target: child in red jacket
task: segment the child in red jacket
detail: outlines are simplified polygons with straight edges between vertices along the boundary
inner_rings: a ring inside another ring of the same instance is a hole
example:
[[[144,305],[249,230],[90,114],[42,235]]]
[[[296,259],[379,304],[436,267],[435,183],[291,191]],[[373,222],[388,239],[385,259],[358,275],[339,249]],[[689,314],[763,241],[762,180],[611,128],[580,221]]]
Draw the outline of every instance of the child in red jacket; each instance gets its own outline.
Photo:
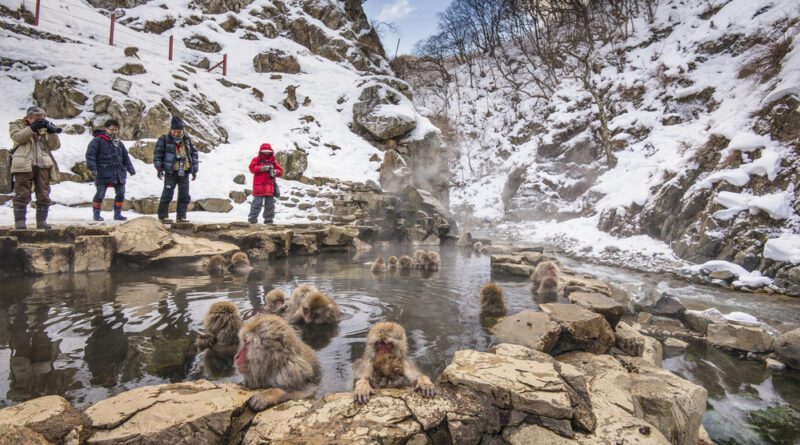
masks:
[[[264,211],[263,215],[265,224],[272,224],[275,212],[275,197],[277,189],[276,178],[282,176],[283,171],[274,156],[274,152],[270,144],[264,143],[260,147],[258,156],[252,159],[249,167],[250,172],[254,174],[253,191],[253,199],[248,220],[252,224],[256,224],[262,206],[264,207]]]

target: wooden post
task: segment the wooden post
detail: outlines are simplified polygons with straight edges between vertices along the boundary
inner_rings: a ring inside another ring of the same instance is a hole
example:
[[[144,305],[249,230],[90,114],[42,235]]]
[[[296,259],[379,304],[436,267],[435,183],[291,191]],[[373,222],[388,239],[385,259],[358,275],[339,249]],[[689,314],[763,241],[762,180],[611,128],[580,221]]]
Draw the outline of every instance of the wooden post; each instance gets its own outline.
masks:
[[[223,56],[223,76],[227,76],[227,54],[226,52]]]
[[[40,12],[40,6],[41,0],[36,0],[35,13],[34,26],[39,26]]]
[[[172,35],[170,35],[169,40],[169,61],[173,61],[174,36]]]
[[[110,26],[109,41],[109,45],[112,46],[114,45],[114,35],[116,16],[116,11],[113,11],[111,17]]]

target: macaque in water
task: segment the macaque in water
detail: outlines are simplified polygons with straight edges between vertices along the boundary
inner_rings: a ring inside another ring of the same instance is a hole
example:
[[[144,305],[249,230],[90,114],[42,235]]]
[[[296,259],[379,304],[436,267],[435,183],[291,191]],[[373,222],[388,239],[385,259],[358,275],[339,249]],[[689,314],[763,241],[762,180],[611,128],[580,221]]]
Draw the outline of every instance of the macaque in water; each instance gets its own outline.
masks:
[[[413,261],[411,257],[404,255],[399,258],[399,266],[401,270],[409,270],[413,268]]]
[[[206,333],[200,335],[196,341],[196,345],[201,349],[209,348],[218,345],[234,345],[238,343],[238,332],[242,325],[242,319],[236,305],[229,301],[221,301],[213,303],[204,319],[204,326]]]
[[[382,273],[386,271],[385,260],[381,257],[379,257],[372,263],[371,270],[372,273]]]
[[[545,261],[538,264],[531,277],[532,285],[532,290],[538,294],[543,299],[549,301],[557,299],[560,291],[560,271],[557,265],[551,261]]]
[[[395,256],[390,256],[388,260],[388,269],[391,270],[396,270],[398,267],[398,258]]]
[[[292,293],[284,310],[283,309],[284,314],[293,315],[300,309],[303,302],[307,296],[315,292],[320,292],[315,286],[308,284],[303,284],[295,289]]]
[[[281,289],[274,289],[266,294],[265,299],[265,309],[269,312],[273,313],[277,313],[281,312],[286,309],[285,292]]]
[[[474,251],[478,253],[484,254],[487,253],[488,249],[484,246],[482,242],[475,242],[473,246]]]
[[[479,292],[479,300],[481,308],[481,316],[498,317],[506,315],[507,311],[504,297],[504,293],[501,287],[494,283],[489,283],[483,286],[482,286]]]
[[[373,365],[373,371],[370,377],[370,385],[374,388],[401,388],[411,386],[404,374],[403,360],[395,355],[387,354],[383,354],[375,358]]]
[[[243,326],[239,334],[240,346],[234,360],[237,371],[244,376],[244,385],[250,389],[263,389],[248,400],[248,405],[255,411],[260,411],[290,399],[304,398],[313,395],[320,380],[321,370],[319,362],[311,348],[301,341],[294,329],[283,319],[275,315],[265,314],[256,317]]]
[[[408,358],[408,348],[405,330],[399,324],[392,322],[378,322],[368,332],[365,351],[363,357],[355,365],[355,381],[354,398],[358,403],[367,403],[373,391],[373,386],[369,379],[374,378],[375,369],[383,373],[383,366],[389,366],[392,376],[383,376],[390,380],[396,380],[397,374],[401,374],[412,385],[426,397],[432,397],[436,395],[436,388],[428,377],[421,373],[417,368]],[[396,372],[401,367],[402,371]],[[389,357],[381,358],[385,355]]]
[[[250,265],[249,259],[247,255],[243,252],[236,252],[231,258],[230,270],[235,273],[240,274],[245,274],[249,273],[253,269]]]
[[[423,259],[426,255],[426,251],[420,249],[415,251],[412,258],[413,260],[412,264],[414,269],[421,269],[423,266]]]
[[[439,271],[441,263],[440,255],[436,252],[430,251],[425,253],[422,257],[421,262],[421,269],[427,271]]]
[[[329,324],[338,322],[340,312],[337,304],[331,297],[321,292],[314,292],[307,296],[302,303],[300,308],[290,317],[289,322],[292,323],[318,324]]]
[[[205,267],[207,272],[211,275],[223,275],[227,268],[227,261],[224,256],[220,255],[215,255],[207,260]]]

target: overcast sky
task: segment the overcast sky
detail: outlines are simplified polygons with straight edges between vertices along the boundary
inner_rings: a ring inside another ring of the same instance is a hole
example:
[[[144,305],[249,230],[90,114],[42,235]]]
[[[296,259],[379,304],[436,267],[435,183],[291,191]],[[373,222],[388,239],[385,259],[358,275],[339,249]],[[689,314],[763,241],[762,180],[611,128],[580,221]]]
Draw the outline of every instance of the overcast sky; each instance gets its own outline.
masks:
[[[437,14],[445,9],[451,0],[367,0],[363,5],[365,12],[373,23],[385,22],[394,24],[398,29],[398,34],[393,33],[386,27],[382,25],[378,28],[388,56],[393,58],[398,40],[400,39],[399,54],[405,54],[410,53],[415,43],[431,35],[436,31],[437,19]]]

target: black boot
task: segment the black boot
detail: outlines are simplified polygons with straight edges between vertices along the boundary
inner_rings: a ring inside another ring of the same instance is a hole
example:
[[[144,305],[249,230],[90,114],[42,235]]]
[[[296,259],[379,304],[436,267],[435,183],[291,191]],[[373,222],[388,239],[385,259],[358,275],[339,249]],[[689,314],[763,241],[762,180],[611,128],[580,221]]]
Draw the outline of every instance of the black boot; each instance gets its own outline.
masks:
[[[48,225],[46,221],[48,216],[49,206],[45,205],[43,206],[37,206],[36,211],[36,223],[37,229],[51,229],[53,226]]]
[[[14,215],[15,225],[15,229],[20,230],[26,230],[26,207],[14,207],[13,211]]]

